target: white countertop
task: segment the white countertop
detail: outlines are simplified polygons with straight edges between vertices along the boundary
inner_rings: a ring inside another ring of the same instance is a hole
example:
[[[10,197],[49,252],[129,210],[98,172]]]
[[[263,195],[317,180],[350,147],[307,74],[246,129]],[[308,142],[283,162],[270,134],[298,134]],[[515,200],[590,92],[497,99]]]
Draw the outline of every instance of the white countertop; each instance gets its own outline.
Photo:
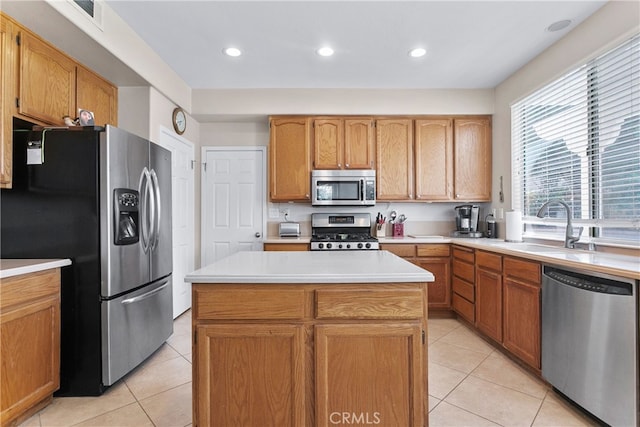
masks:
[[[207,283],[381,283],[430,282],[435,280],[433,274],[387,251],[351,251],[319,252],[315,251],[281,252],[256,252],[238,252],[189,274],[185,278],[186,282]]]
[[[0,278],[7,278],[23,274],[27,274],[60,267],[71,265],[71,259],[0,259]]]
[[[384,237],[378,238],[379,244],[415,244],[452,243],[477,249],[492,251],[503,254],[523,257],[545,263],[578,268],[626,277],[640,280],[640,257],[612,253],[589,251],[574,249],[566,249],[562,247],[524,242],[506,242],[500,239],[478,238],[454,238],[446,236],[430,235],[416,235],[412,237],[408,235],[403,237]],[[309,243],[310,237],[301,236],[293,239],[276,237],[265,240],[270,243],[285,243],[289,242],[304,243]]]

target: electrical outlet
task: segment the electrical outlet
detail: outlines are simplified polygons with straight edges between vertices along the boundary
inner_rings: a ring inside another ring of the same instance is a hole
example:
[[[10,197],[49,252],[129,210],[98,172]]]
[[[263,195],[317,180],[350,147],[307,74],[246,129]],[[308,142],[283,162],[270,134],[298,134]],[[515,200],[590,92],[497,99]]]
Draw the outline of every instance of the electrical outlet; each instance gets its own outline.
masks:
[[[275,219],[279,218],[280,213],[278,209],[276,208],[269,208],[268,214],[270,219]]]

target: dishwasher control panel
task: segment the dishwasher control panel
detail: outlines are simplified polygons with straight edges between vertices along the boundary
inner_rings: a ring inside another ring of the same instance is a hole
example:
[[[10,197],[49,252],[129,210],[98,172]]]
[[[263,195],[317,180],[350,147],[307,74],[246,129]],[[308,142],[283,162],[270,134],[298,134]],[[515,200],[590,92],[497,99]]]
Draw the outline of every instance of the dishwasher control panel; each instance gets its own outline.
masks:
[[[633,295],[633,287],[631,284],[604,278],[595,278],[591,276],[570,271],[556,269],[552,267],[546,266],[544,272],[545,275],[563,284],[593,292],[629,296]]]

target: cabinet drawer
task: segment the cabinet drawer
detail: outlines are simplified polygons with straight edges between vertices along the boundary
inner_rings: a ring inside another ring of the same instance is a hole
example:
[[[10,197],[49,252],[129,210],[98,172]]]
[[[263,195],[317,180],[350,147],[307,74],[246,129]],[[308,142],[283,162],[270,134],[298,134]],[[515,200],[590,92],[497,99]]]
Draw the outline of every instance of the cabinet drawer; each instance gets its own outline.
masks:
[[[452,288],[453,292],[463,297],[471,302],[475,302],[475,290],[473,285],[459,278],[454,276],[452,280]]]
[[[502,256],[497,254],[481,251],[477,251],[476,256],[476,265],[480,266],[484,268],[498,272],[502,272]]]
[[[205,286],[201,289],[196,289],[194,293],[194,308],[196,312],[195,317],[199,319],[215,320],[220,319],[302,319],[304,315],[304,290],[300,289],[222,289],[216,290],[214,285]]]
[[[20,275],[2,279],[2,283],[0,287],[0,310],[4,311],[7,307],[15,306],[46,297],[52,295],[57,296],[60,292],[60,270],[56,268],[39,272]]]
[[[327,289],[316,291],[316,318],[323,319],[416,319],[424,317],[423,293],[420,289],[412,290],[334,290]]]
[[[306,243],[264,243],[263,248],[264,251],[308,251],[310,245]]]
[[[417,257],[427,257],[434,256],[432,257],[441,256],[450,256],[450,246],[447,244],[430,244],[426,245],[417,245],[416,250],[417,248]]]
[[[381,250],[386,250],[393,253],[398,256],[403,257],[414,257],[416,253],[416,246],[412,244],[385,244],[381,245]]]
[[[471,283],[474,283],[474,265],[466,263],[454,258],[452,264],[452,269],[453,275],[461,278],[466,280]]]
[[[541,281],[541,269],[539,263],[529,261],[517,258],[505,257],[504,260],[504,273],[506,277],[514,277],[533,284],[540,287]]]
[[[474,262],[474,253],[473,249],[465,249],[458,247],[454,247],[453,250],[453,257],[456,258],[472,263]]]
[[[475,323],[475,309],[474,304],[468,301],[457,294],[453,293],[452,305],[455,312],[471,323]]]

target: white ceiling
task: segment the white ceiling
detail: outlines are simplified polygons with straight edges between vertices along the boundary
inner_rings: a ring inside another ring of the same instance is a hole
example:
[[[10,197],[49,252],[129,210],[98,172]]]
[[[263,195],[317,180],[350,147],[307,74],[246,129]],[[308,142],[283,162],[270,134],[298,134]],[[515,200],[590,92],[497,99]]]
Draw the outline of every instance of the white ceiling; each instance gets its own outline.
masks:
[[[104,0],[108,5],[134,29],[192,89],[267,88],[493,88],[604,5],[606,1],[324,1],[270,1]],[[319,57],[314,51],[325,43],[334,47],[335,55],[329,58]],[[570,26],[558,32],[545,31],[552,23],[566,19],[573,21]],[[228,46],[238,47],[245,53],[237,58],[226,57],[221,51]],[[427,48],[427,55],[417,59],[408,56],[409,49],[418,46]]]

